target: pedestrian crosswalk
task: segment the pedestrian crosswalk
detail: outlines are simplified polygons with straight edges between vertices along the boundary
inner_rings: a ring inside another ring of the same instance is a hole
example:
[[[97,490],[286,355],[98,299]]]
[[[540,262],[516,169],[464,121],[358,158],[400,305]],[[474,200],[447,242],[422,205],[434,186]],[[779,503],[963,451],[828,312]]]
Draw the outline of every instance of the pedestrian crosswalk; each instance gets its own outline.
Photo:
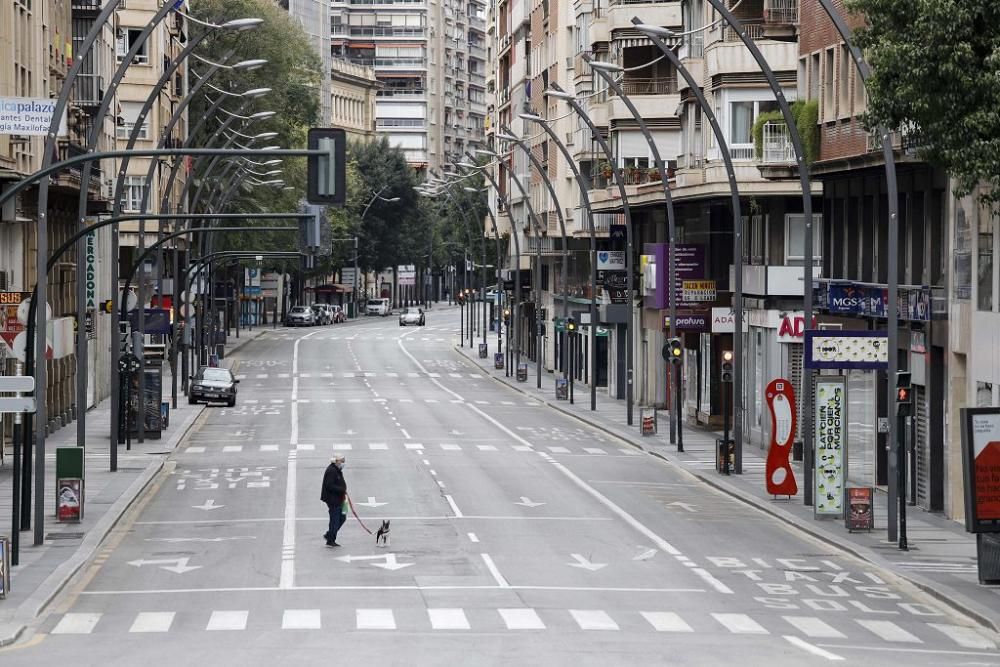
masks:
[[[424,404],[429,405],[442,403],[444,399],[428,399],[373,397],[374,396],[356,397],[324,398],[297,398],[296,402],[303,404],[323,404],[327,405],[349,403],[353,404],[366,403]],[[286,403],[286,399],[262,399],[247,398],[238,400],[236,408],[220,408],[220,415],[224,416],[230,412],[243,413],[245,407],[261,406],[267,404],[278,406]],[[468,403],[485,406],[504,406],[543,407],[544,403],[530,399],[518,401],[484,401],[478,400]],[[454,400],[450,403],[467,403],[467,400]]]
[[[546,452],[552,454],[575,456],[642,456],[641,451],[628,447],[586,447],[546,446],[530,447],[522,445],[488,444],[462,444],[450,442],[436,443],[406,442],[335,442],[322,444],[312,443],[299,443],[295,445],[281,444],[230,444],[213,447],[205,445],[190,445],[180,451],[184,455],[202,455],[262,452],[280,452],[295,449],[300,452],[371,451],[383,452],[398,451],[436,451],[448,453],[475,452],[491,453],[512,452]]]
[[[896,646],[931,644],[937,647],[992,651],[996,649],[995,640],[975,627],[950,624],[861,619],[837,616],[835,620],[804,616],[762,615],[753,616],[747,613],[656,610],[611,610],[580,608],[566,609],[519,607],[487,608],[431,607],[424,609],[361,608],[351,609],[292,608],[254,612],[248,609],[225,609],[202,611],[144,611],[132,613],[71,612],[49,618],[50,635],[78,635],[112,633],[164,633],[174,631],[234,632],[279,630],[304,631],[352,627],[357,630],[418,632],[423,631],[462,631],[479,632],[520,631],[702,633],[718,635],[797,636],[812,640],[880,641]]]
[[[360,371],[340,371],[336,372],[308,372],[290,373],[286,372],[272,373],[237,373],[234,377],[238,380],[256,380],[289,379],[295,377],[301,379],[344,379],[367,378],[389,378],[398,379],[439,378],[483,380],[489,377],[480,373],[464,373],[452,372],[446,373],[424,372],[382,372]]]
[[[384,340],[395,341],[401,338],[397,335],[372,335],[368,332],[359,332],[349,335],[343,334],[311,336],[308,341],[336,341],[343,340],[347,341],[358,340],[370,341],[373,340],[377,341]],[[452,337],[432,336],[407,336],[405,340],[409,342],[452,342]],[[292,341],[299,340],[300,336],[286,334],[282,335],[271,335],[268,340],[281,340]]]

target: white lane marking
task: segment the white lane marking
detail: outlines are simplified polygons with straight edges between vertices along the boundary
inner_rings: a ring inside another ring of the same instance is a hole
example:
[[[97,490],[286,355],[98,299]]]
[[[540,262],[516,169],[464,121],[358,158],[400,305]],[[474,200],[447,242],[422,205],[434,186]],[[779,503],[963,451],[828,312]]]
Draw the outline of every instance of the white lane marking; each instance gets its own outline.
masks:
[[[360,630],[364,629],[379,630],[392,630],[396,629],[396,625],[392,609],[356,609],[356,628]]]
[[[564,454],[568,454],[571,452],[568,448],[560,446],[553,446],[547,448],[553,453]]]
[[[293,449],[289,452],[285,505],[279,588],[284,589],[294,588],[296,535],[296,491],[297,469],[297,444],[293,440],[292,445]]]
[[[533,447],[529,445],[515,445],[511,447],[515,451],[534,451]]]
[[[469,622],[463,610],[459,608],[428,608],[427,611],[432,628],[436,630],[466,630],[470,629]]]
[[[203,446],[190,446],[186,448],[186,453],[204,453],[207,449]]]
[[[247,624],[249,611],[245,610],[239,611],[213,611],[205,630],[212,631],[237,630],[245,630]]]
[[[443,495],[451,508],[454,514],[455,518],[462,518],[463,516],[462,512],[459,509],[452,496],[447,494]],[[440,482],[437,483],[441,484]]]
[[[260,451],[262,452],[269,451],[278,451],[280,446],[276,445],[261,445],[260,447]]]
[[[442,450],[447,451],[461,451],[461,446],[454,444],[441,444],[440,446]]]
[[[481,451],[498,451],[496,446],[490,445],[477,445],[477,448]]]
[[[682,554],[678,549],[640,522],[630,514],[583,480],[563,465],[553,460],[551,464],[577,485],[622,519],[629,525],[652,541],[656,547],[669,554],[676,556]],[[520,442],[531,450],[532,444],[474,405],[468,407],[477,413],[513,439]],[[731,589],[708,572],[702,568],[691,568],[693,572],[720,593],[733,594]]]
[[[498,611],[509,630],[542,630],[546,627],[534,609],[528,608],[503,608]]]
[[[353,446],[349,443],[335,443],[331,445],[332,449],[337,450],[351,450]]]
[[[472,543],[479,543],[479,539],[474,532],[469,532],[468,534],[467,532],[468,537]]]
[[[296,449],[300,451],[311,451],[315,450],[315,444],[297,444]]]
[[[572,616],[582,630],[618,630],[619,626],[614,621],[607,613],[601,610],[569,610]]]
[[[321,629],[321,613],[319,609],[287,609],[283,611],[282,624],[282,629]]]
[[[103,614],[97,613],[66,613],[49,634],[87,634],[91,633]]]
[[[437,476],[437,474],[435,470],[431,469],[429,471],[432,476]]]
[[[242,451],[242,445],[230,445],[228,446],[224,446],[222,450],[224,454],[225,453],[233,453]]]
[[[463,376],[459,373],[449,373],[449,377],[456,378],[460,378]]]
[[[787,642],[812,654],[830,661],[843,661],[844,657],[821,648],[805,641],[795,636],[785,635],[784,638]]]
[[[368,447],[371,450],[388,450],[388,443],[369,443]]]
[[[692,627],[677,614],[672,612],[650,612],[642,611],[641,614],[657,632],[693,632]]]
[[[404,443],[404,447],[409,450],[423,450],[423,443]]]
[[[437,399],[425,399],[425,403],[432,404],[430,403],[435,403],[435,404],[439,402]]]
[[[509,588],[510,586],[509,582],[502,575],[492,559],[488,554],[483,553],[481,556],[487,568],[500,588]]]
[[[599,448],[593,448],[585,447],[583,448],[587,453],[601,455],[605,455],[608,453],[604,450]]]
[[[784,616],[783,618],[791,625],[810,638],[845,638],[845,635],[818,618],[814,617]]]
[[[404,429],[399,429],[401,430],[401,432],[405,438],[410,439],[411,437],[409,433]]]
[[[856,620],[857,623],[885,641],[915,643],[923,643],[919,638],[893,623],[889,621],[873,620]]]
[[[711,613],[712,617],[732,633],[737,634],[770,634],[766,629],[746,614],[732,613]]]
[[[160,633],[169,631],[175,616],[175,612],[140,612],[136,617],[129,630],[130,633]]]
[[[964,648],[981,649],[995,649],[996,647],[992,641],[981,635],[973,628],[946,624],[928,623],[929,626],[944,634]]]

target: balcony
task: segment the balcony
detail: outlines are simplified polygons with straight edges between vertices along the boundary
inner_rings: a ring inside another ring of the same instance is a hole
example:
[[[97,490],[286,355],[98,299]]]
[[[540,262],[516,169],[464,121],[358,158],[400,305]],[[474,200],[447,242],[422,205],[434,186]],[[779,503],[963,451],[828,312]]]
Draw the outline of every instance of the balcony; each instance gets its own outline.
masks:
[[[81,18],[85,16],[92,16],[96,17],[100,12],[106,0],[72,0],[71,7],[74,18]]]
[[[380,37],[397,38],[426,38],[426,29],[422,27],[363,26],[348,26],[348,35],[353,38],[367,37],[372,38]]]
[[[748,74],[759,76],[760,72],[759,66],[736,33],[728,28],[722,31],[726,39],[707,44],[704,51],[705,65],[705,81],[710,81],[712,77],[719,75]],[[751,37],[756,40],[761,39],[757,44],[759,50],[774,71],[796,72],[798,67],[798,43],[777,41],[762,38],[762,24],[752,24],[746,26]]]
[[[663,95],[676,94],[678,90],[676,77],[663,77],[659,78],[625,78],[621,83],[622,90],[628,97],[646,95]]]
[[[803,297],[803,281],[804,269],[800,266],[768,265],[743,265],[743,291],[745,295],[785,297]],[[813,271],[814,281],[822,277],[822,267],[814,264]],[[733,278],[734,268],[731,264],[729,268],[730,285],[734,284]]]
[[[646,23],[680,30],[683,25],[681,10],[681,2],[677,0],[609,0],[607,12],[607,29],[612,36],[616,30],[626,31],[633,34],[635,29],[631,21],[633,16],[640,15]]]
[[[97,74],[79,74],[73,84],[72,97],[72,102],[79,107],[97,107],[100,105],[105,93],[104,81],[102,76]]]
[[[764,0],[764,21],[766,24],[789,25],[793,25],[798,23],[798,0]]]
[[[762,126],[761,147],[761,154],[757,156],[761,163],[773,165],[780,164],[796,164],[796,157],[793,143],[787,125],[783,122],[767,122]]]

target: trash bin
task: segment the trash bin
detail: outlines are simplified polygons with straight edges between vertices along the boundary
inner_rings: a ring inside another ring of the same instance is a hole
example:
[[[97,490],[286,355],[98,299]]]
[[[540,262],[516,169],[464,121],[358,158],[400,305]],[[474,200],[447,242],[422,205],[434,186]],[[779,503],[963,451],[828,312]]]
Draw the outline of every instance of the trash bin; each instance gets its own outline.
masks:
[[[479,343],[478,348],[478,356],[480,359],[484,359],[488,358],[488,343]]]
[[[217,343],[216,346],[216,354],[217,358],[221,361],[225,358],[225,343]]]
[[[518,365],[516,373],[516,378],[518,382],[526,382],[528,374],[528,367],[526,363],[522,363]]]

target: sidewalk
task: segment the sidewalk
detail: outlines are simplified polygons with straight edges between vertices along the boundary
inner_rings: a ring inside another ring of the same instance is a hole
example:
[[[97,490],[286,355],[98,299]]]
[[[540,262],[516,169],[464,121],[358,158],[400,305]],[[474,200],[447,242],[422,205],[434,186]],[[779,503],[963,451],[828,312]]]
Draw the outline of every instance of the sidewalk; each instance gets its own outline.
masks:
[[[598,390],[596,411],[590,411],[590,388],[582,384],[574,388],[575,404],[555,399],[555,374],[543,371],[541,390],[536,387],[535,365],[528,361],[528,382],[520,382],[493,368],[492,356],[481,360],[473,349],[456,347],[458,351],[498,381],[685,470],[709,485],[778,519],[793,527],[902,578],[949,606],[1000,633],[1000,586],[983,586],[978,583],[975,536],[965,532],[963,525],[913,506],[907,508],[909,552],[899,551],[895,543],[886,542],[886,493],[876,493],[875,531],[849,533],[841,521],[813,519],[813,508],[804,506],[802,500],[802,462],[792,462],[800,494],[789,499],[773,497],[766,493],[764,474],[766,452],[754,446],[744,446],[742,475],[723,476],[715,471],[715,439],[722,434],[686,424],[683,431],[684,453],[678,453],[675,445],[668,444],[669,422],[665,410],[659,414],[659,435],[642,437],[639,431],[639,406],[634,406],[634,426],[628,426],[624,401],[612,399],[604,391]],[[490,341],[493,353],[495,341]]]
[[[160,470],[169,455],[186,434],[204,409],[204,405],[189,405],[181,394],[176,411],[171,409],[169,427],[158,440],[132,441],[131,450],[118,446],[118,472],[110,473],[110,401],[106,399],[87,413],[86,474],[84,518],[80,523],[56,523],[55,516],[54,466],[56,447],[76,446],[76,423],[71,423],[46,438],[46,462],[44,544],[33,547],[33,531],[20,532],[20,564],[11,570],[11,589],[6,599],[0,600],[0,647],[12,643],[62,589],[78,570],[91,559],[106,536]],[[0,535],[9,536],[12,525],[13,453],[8,449],[6,462],[0,469]],[[226,348],[226,357],[271,328],[262,328],[241,332],[240,340],[231,335]],[[169,395],[170,375],[164,375],[165,394]]]

